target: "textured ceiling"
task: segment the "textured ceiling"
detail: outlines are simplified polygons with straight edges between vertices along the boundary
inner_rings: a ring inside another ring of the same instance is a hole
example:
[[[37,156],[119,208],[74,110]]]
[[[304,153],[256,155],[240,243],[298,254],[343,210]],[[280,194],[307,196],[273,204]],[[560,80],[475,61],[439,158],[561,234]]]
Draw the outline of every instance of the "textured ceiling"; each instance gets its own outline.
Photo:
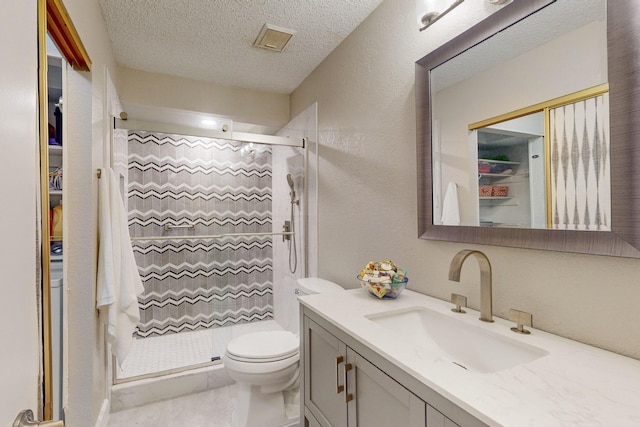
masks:
[[[116,61],[126,67],[226,85],[279,93],[291,93],[331,51],[339,45],[383,0],[98,0],[112,41]],[[265,23],[295,30],[296,33],[282,53],[253,47],[253,42]]]
[[[431,88],[434,93],[524,53],[594,21],[606,19],[606,0],[566,0],[553,3],[511,27],[496,34],[484,42],[477,45],[431,71]]]

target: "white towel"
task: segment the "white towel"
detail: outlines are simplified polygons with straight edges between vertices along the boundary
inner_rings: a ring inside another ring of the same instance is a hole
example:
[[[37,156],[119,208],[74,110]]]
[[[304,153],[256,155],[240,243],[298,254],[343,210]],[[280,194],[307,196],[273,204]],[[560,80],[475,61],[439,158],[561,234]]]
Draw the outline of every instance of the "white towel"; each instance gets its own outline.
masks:
[[[441,220],[443,225],[459,225],[460,223],[459,208],[457,190],[457,186],[455,182],[449,182],[443,203],[442,216]]]
[[[118,188],[118,181],[113,171],[109,168],[102,170],[100,182],[99,235],[99,249],[96,306],[100,313],[100,319],[106,325],[108,341],[112,344],[112,352],[116,357],[120,366],[125,359],[129,351],[135,329],[140,320],[138,297],[144,290],[135,260],[127,225],[127,215]]]

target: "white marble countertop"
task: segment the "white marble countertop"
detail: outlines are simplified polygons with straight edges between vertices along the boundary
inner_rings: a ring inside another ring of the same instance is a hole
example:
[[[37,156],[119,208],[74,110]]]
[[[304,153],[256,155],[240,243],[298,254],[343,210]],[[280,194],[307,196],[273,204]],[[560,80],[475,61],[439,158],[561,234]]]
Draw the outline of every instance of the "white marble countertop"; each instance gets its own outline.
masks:
[[[342,293],[322,294],[299,297],[300,302],[334,325],[384,357],[408,374],[490,426],[545,426],[605,426],[609,427],[640,426],[640,361],[531,328],[531,335],[519,335],[510,331],[513,323],[494,316],[494,324],[478,321],[479,313],[467,308],[464,316],[450,312],[451,303],[406,290],[395,300],[377,300],[362,289],[353,289]],[[424,349],[364,317],[366,315],[414,307],[424,307],[442,314],[546,350],[549,354],[531,362],[493,373],[481,373],[465,370],[430,354]]]

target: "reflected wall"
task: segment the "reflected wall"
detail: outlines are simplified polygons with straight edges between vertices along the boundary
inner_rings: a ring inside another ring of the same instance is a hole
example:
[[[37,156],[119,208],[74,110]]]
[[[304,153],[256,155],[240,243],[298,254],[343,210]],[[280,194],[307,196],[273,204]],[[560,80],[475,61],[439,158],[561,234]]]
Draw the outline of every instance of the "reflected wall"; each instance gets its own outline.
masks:
[[[606,20],[599,20],[586,25],[534,49],[519,55],[473,76],[444,87],[437,81],[445,78],[447,63],[442,65],[443,69],[432,74],[432,86],[438,90],[432,94],[432,119],[434,124],[433,147],[440,150],[440,164],[434,175],[434,221],[442,216],[442,199],[449,181],[458,183],[461,225],[478,225],[477,213],[477,175],[474,171],[477,151],[469,138],[469,125],[478,122],[601,84],[607,82]]]

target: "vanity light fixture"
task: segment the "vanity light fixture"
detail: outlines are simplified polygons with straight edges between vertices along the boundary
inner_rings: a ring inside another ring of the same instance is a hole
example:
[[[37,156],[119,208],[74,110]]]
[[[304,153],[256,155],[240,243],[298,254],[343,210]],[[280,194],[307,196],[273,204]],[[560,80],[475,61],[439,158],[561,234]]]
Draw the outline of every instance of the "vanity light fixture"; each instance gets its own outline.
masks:
[[[416,0],[416,14],[418,22],[420,25],[419,31],[422,31],[441,18],[463,2],[465,0]]]

